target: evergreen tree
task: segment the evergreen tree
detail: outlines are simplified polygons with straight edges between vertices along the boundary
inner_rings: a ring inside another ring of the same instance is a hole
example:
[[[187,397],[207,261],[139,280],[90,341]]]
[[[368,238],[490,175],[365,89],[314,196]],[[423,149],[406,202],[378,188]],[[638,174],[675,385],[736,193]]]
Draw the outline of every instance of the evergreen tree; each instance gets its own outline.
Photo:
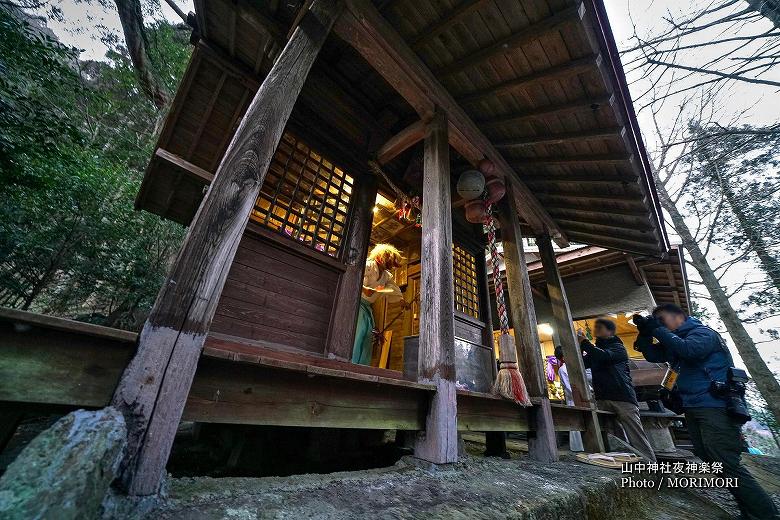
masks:
[[[77,51],[62,46],[47,30],[35,26],[19,12],[0,7],[0,123],[0,305],[57,314],[119,327],[138,328],[155,299],[172,255],[176,252],[184,233],[181,227],[144,212],[133,211],[133,203],[154,145],[156,131],[164,114],[138,86],[136,73],[128,52],[114,40],[105,62],[79,62]],[[189,56],[188,33],[165,22],[148,27],[149,54],[167,88],[174,88],[182,74]]]

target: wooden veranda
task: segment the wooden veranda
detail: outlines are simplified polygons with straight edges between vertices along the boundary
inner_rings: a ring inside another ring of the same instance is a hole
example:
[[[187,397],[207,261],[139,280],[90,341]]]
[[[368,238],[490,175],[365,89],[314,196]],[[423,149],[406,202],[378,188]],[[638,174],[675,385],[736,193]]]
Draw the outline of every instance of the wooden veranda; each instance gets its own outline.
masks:
[[[589,393],[552,244],[567,245],[569,240],[647,256],[662,256],[669,250],[645,152],[602,1],[532,0],[521,2],[490,0],[296,1],[198,0],[191,16],[193,52],[137,197],[137,207],[189,226],[188,235],[138,339],[88,327],[6,313],[2,320],[15,343],[9,352],[30,361],[28,377],[44,377],[60,386],[55,393],[18,381],[25,394],[3,389],[0,400],[88,406],[114,405],[124,412],[131,433],[121,481],[132,495],[156,493],[179,420],[275,425],[417,430],[416,455],[434,463],[453,462],[457,456],[456,431],[531,431],[530,456],[547,462],[557,459],[554,430],[582,429],[588,450],[602,451],[599,415]],[[408,227],[391,236],[409,245],[409,289],[420,294],[418,309],[419,358],[414,381],[395,370],[349,364],[366,255],[376,223],[373,218],[377,195],[392,193],[395,185],[422,195],[419,230]],[[488,165],[508,189],[499,209],[509,300],[521,369],[535,405],[527,410],[486,393],[456,386],[456,344],[492,355],[492,329],[482,228],[467,222],[453,186],[460,170]],[[521,240],[524,235],[537,237],[551,306],[570,365],[576,407],[550,405],[544,380],[531,288]],[[66,355],[71,342],[90,352],[71,363],[71,373],[96,375],[88,393],[70,386],[68,377],[39,360]],[[475,264],[468,307],[454,293],[460,272],[453,251]],[[29,335],[12,323],[28,323]]]

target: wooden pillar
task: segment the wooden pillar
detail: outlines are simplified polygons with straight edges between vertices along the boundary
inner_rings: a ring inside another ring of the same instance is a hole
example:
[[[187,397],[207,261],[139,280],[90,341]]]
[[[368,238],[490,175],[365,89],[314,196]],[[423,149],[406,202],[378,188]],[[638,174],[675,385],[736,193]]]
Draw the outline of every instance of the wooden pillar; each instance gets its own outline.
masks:
[[[555,322],[555,328],[558,334],[566,363],[575,406],[582,406],[591,408],[590,416],[583,437],[584,448],[589,452],[604,452],[604,445],[601,435],[599,421],[587,382],[580,348],[576,339],[571,313],[550,237],[546,235],[540,235],[536,239],[545,275],[548,292]]]
[[[183,244],[139,337],[138,351],[125,371],[111,403],[123,412],[128,426],[128,445],[121,469],[121,483],[131,495],[149,495],[157,492],[201,352],[229,269],[272,158],[308,73],[342,7],[340,0],[315,0],[257,92],[244,117],[191,224]]]
[[[446,115],[438,110],[427,127],[424,148],[424,167],[422,213],[420,316],[418,375],[419,381],[436,384],[436,391],[430,401],[426,422],[426,430],[419,433],[415,447],[415,456],[434,463],[449,463],[457,461],[458,452],[457,439],[457,406],[455,380],[454,341],[454,298],[452,237],[448,129]]]
[[[0,403],[0,452],[1,454],[15,433],[24,415],[22,407],[9,403],[6,404]]]
[[[362,291],[363,274],[369,246],[374,207],[377,193],[377,181],[375,176],[367,174],[359,177],[349,231],[346,240],[346,250],[344,260],[347,267],[344,273],[340,277],[337,296],[331,320],[330,334],[327,349],[330,357],[343,360],[351,360],[357,317]]]
[[[537,322],[527,265],[524,255],[520,225],[511,183],[507,183],[507,192],[501,207],[500,220],[508,291],[507,306],[511,315],[520,370],[522,374],[530,396],[539,400],[539,404],[534,406],[533,421],[535,429],[535,436],[529,436],[529,457],[537,461],[550,462],[559,460],[554,426],[548,393],[540,341],[537,328]]]
[[[482,312],[482,319],[485,323],[485,328],[483,332],[483,340],[485,344],[491,347],[491,366],[492,380],[494,381],[497,375],[496,350],[493,332],[492,314],[488,268],[485,259],[485,249],[483,244],[483,249],[477,256],[477,275],[481,281],[480,286],[480,297]],[[497,456],[505,458],[509,458],[509,454],[506,447],[506,432],[498,431],[485,432],[486,444],[485,456]]]

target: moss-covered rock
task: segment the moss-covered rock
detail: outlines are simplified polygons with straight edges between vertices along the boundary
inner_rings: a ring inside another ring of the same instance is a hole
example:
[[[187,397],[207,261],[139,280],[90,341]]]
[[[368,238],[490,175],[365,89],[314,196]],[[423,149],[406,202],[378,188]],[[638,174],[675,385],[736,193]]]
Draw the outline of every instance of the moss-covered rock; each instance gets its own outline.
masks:
[[[0,518],[12,520],[33,518],[65,520],[70,519],[85,519],[97,517],[104,497],[114,478],[126,444],[126,428],[124,418],[116,409],[109,407],[96,411],[78,410],[67,415],[36,437],[9,466],[0,481]]]

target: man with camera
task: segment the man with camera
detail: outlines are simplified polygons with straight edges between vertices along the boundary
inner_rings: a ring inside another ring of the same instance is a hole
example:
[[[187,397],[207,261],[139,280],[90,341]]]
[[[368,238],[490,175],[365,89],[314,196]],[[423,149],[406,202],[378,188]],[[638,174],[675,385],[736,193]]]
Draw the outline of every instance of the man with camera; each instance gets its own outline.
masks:
[[[741,464],[742,443],[740,439],[741,425],[750,419],[744,398],[744,383],[748,380],[744,371],[734,368],[732,358],[724,341],[718,333],[695,318],[687,316],[677,305],[667,304],[656,307],[651,317],[634,316],[634,323],[640,332],[634,347],[650,362],[669,362],[672,384],[667,385],[668,393],[663,403],[677,413],[684,413],[695,454],[707,463],[718,462],[723,464],[724,476],[738,478],[738,486],[729,489],[735,498],[744,517],[751,519],[768,519],[779,518],[777,509],[769,496]],[[653,337],[659,342],[653,344]]]
[[[642,425],[636,396],[630,373],[627,351],[620,338],[616,336],[616,324],[607,318],[600,318],[595,321],[594,331],[596,338],[595,345],[590,342],[581,328],[576,332],[583,356],[584,366],[592,371],[592,382],[597,403],[599,409],[615,413],[617,421],[625,432],[630,444],[650,462],[656,462],[656,458]]]

